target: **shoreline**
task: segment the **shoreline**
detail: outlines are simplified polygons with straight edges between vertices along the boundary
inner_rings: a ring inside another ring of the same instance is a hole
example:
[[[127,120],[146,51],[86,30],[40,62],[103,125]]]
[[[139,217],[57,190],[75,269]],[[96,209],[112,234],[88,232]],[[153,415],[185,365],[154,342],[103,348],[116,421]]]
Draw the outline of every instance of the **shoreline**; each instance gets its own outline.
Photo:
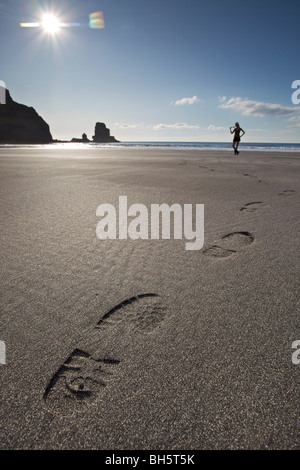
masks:
[[[229,152],[233,152],[232,146],[231,142],[148,142],[142,141],[130,142],[132,141],[95,143],[91,142],[62,142],[54,142],[47,144],[0,144],[0,149],[7,149],[11,148],[26,149],[30,148],[41,149],[69,150],[104,149],[126,149],[137,150],[169,150],[192,151],[205,151],[210,152],[214,151]],[[240,152],[253,152],[295,153],[300,155],[300,143],[241,143],[239,148]]]

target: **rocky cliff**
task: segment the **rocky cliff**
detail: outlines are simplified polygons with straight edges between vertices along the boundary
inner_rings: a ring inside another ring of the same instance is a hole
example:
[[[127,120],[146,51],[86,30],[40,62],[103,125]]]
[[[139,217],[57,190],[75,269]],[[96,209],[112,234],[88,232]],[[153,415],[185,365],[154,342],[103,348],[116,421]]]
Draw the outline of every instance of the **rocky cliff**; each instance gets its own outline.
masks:
[[[116,137],[110,136],[110,131],[106,126],[104,123],[97,122],[95,126],[95,134],[93,137],[93,141],[96,142],[100,143],[113,142],[120,142],[114,138]]]
[[[86,133],[82,134],[82,138],[73,138],[72,137],[71,142],[80,143],[88,143],[90,142],[99,143],[120,142],[114,138],[116,137],[110,136],[110,131],[106,126],[104,123],[97,122],[95,126],[95,134],[93,137],[93,142],[88,139]]]
[[[50,143],[53,141],[49,126],[37,113],[34,108],[17,103],[12,99],[8,90],[4,90],[0,90],[2,97],[4,92],[6,96],[5,104],[0,104],[0,143],[5,144],[39,144]]]

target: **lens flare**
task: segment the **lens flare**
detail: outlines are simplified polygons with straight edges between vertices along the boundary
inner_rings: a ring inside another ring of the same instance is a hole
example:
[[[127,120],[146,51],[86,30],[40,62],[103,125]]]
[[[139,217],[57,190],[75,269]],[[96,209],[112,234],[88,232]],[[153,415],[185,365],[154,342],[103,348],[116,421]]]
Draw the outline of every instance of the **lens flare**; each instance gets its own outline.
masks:
[[[89,14],[89,22],[87,23],[65,22],[61,22],[60,18],[54,14],[44,12],[42,19],[38,22],[23,22],[19,23],[20,27],[25,28],[40,28],[46,33],[54,35],[59,32],[62,28],[85,27],[89,27],[93,29],[104,29],[105,27],[104,16],[102,11],[100,11]]]
[[[89,16],[89,24],[90,28],[95,29],[102,29],[105,27],[104,18],[103,12],[99,11],[97,12],[91,13]]]
[[[35,23],[28,23],[22,22],[21,24],[20,22],[20,26],[26,28],[33,28],[41,26],[39,25],[41,24],[37,22]]]

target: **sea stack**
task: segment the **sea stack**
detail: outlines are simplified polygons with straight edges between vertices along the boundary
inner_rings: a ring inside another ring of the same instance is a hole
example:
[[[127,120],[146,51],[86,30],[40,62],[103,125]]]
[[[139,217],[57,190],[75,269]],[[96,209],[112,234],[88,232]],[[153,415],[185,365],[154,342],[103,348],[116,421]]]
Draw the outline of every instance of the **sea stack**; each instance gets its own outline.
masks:
[[[1,94],[3,97],[5,92],[5,102],[2,101],[0,105],[0,144],[45,144],[50,143],[53,141],[48,124],[38,114],[33,107],[29,107],[25,105],[17,103],[12,99],[8,90],[2,87]]]
[[[71,141],[73,143],[87,143],[91,142],[88,138],[86,133],[84,133],[83,132],[81,140],[80,138],[72,138]]]
[[[120,142],[114,138],[116,137],[110,136],[110,131],[106,126],[104,123],[97,122],[95,126],[95,134],[93,137],[93,141],[98,143],[115,142]]]

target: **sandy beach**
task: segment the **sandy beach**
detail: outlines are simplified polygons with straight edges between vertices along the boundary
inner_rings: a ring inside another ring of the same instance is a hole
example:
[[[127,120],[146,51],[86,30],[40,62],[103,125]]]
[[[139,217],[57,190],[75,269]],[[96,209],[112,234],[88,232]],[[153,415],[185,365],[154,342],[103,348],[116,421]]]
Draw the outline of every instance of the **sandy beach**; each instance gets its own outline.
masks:
[[[299,300],[299,153],[241,152],[238,158],[228,151],[109,149],[33,148],[0,148],[1,210],[1,308],[0,339],[6,344],[6,364],[0,365],[0,448],[8,449],[300,449],[299,365],[292,364],[292,342],[300,339]],[[126,195],[130,204],[205,204],[205,236],[203,249],[196,251],[185,251],[185,240],[100,240],[96,235],[97,207],[105,202],[117,206],[119,195]]]

